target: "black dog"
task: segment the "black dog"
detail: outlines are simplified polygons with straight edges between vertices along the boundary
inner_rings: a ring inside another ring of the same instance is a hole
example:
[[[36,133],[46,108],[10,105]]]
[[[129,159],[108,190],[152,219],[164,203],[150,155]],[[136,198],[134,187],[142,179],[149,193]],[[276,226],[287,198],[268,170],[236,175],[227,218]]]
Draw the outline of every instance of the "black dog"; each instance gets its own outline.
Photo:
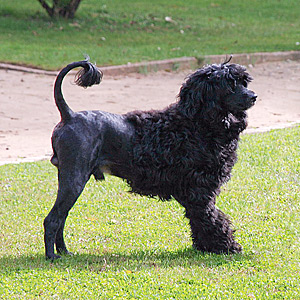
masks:
[[[247,126],[245,111],[255,104],[257,94],[247,89],[247,85],[252,79],[242,66],[235,64],[228,64],[229,60],[219,65],[214,64],[198,70],[189,76],[181,88],[178,102],[160,111],[140,111],[119,115],[98,111],[73,112],[66,103],[61,92],[61,86],[64,76],[72,69],[78,67],[84,68],[77,75],[76,84],[84,87],[99,84],[103,73],[88,61],[74,62],[63,69],[57,77],[54,91],[56,104],[61,114],[61,121],[54,129],[52,140],[54,154],[51,161],[58,169],[59,188],[56,201],[51,211],[44,221],[46,257],[50,259],[59,258],[54,252],[54,243],[59,254],[69,253],[64,242],[63,233],[66,217],[92,174],[98,180],[104,180],[103,172],[107,172],[127,180],[133,192],[150,196],[156,195],[165,200],[169,200],[172,196],[184,207],[191,226],[193,245],[196,250],[218,253],[239,253],[242,248],[234,239],[233,230],[226,215],[215,207],[215,198],[219,194],[221,185],[229,179],[232,168],[237,158],[236,153],[239,135]]]

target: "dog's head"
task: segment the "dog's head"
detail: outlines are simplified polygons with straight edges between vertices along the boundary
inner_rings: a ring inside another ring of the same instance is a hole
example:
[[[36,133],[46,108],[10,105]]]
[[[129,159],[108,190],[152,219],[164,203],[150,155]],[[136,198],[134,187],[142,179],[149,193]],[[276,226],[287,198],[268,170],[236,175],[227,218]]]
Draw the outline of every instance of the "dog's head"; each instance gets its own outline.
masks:
[[[225,115],[230,113],[235,114],[246,110],[253,106],[256,100],[257,96],[255,93],[247,88],[248,84],[252,79],[243,66],[236,64],[228,64],[230,59],[219,65],[215,64],[206,66],[190,75],[182,86],[179,95],[179,104],[184,114],[190,118],[194,118],[196,114],[201,113],[204,115],[214,115],[218,113]]]

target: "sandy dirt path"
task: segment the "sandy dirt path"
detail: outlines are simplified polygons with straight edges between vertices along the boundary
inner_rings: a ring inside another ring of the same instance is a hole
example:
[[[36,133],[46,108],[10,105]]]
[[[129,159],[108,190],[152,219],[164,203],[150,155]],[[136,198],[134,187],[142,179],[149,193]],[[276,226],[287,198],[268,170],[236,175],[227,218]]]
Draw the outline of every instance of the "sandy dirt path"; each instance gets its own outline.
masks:
[[[53,128],[59,120],[59,114],[53,100],[53,84],[56,77],[44,75],[39,75],[13,71],[0,70],[0,164],[21,160],[25,158],[33,158],[52,155],[50,139]],[[113,77],[105,76],[100,86],[96,86],[86,89],[79,88],[72,83],[74,76],[69,76],[65,79],[63,87],[65,98],[72,109],[76,111],[94,109],[120,113],[138,109],[160,109],[176,101],[176,96],[186,75],[192,71],[175,73],[161,72],[146,75],[138,74],[133,74],[125,76]],[[249,66],[248,71],[255,78],[249,87],[258,94],[258,102],[249,112],[249,128],[258,128],[300,121],[300,61],[285,61],[281,62],[259,64],[253,67]]]

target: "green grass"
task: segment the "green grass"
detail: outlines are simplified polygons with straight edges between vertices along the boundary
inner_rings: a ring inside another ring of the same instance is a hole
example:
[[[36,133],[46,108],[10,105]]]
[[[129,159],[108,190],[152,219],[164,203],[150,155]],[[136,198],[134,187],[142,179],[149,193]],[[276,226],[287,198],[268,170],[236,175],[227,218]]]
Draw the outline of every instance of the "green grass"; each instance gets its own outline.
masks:
[[[48,161],[0,166],[0,299],[278,299],[300,299],[300,233],[299,229],[300,209],[299,187],[300,183],[300,153],[299,144],[300,126],[294,128],[273,131],[268,133],[243,136],[239,150],[239,160],[234,169],[232,180],[227,184],[217,201],[218,206],[230,216],[235,226],[237,239],[244,247],[243,254],[229,256],[202,254],[192,250],[187,219],[183,219],[183,210],[176,201],[165,202],[129,194],[125,182],[109,176],[106,182],[100,184],[91,179],[69,216],[66,228],[66,238],[69,249],[76,254],[52,263],[44,259],[42,222],[54,202],[56,191],[56,170]]]
[[[192,0],[188,1],[180,0],[155,0],[151,1],[145,0],[138,1],[128,0],[83,0],[74,20],[51,20],[37,0],[16,0],[12,1],[0,0],[0,61],[31,65],[51,69],[56,69],[72,61],[82,59],[87,52],[98,65],[111,65],[148,60],[163,59],[186,56],[200,57],[204,55],[215,54],[225,54],[246,52],[300,50],[299,41],[300,15],[299,0],[294,0],[281,1],[277,0],[233,0],[229,1],[223,0]],[[171,17],[174,22],[167,22],[164,17]]]

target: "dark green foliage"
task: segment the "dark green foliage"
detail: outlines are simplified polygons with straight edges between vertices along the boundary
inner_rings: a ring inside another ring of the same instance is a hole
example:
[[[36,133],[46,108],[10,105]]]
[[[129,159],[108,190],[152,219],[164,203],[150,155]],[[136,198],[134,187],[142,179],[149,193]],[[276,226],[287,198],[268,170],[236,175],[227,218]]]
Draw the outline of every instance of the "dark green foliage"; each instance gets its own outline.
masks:
[[[152,0],[131,1],[115,0],[88,0],[82,1],[74,19],[68,20],[63,18],[53,19],[47,16],[44,10],[37,0],[18,0],[10,1],[0,0],[0,61],[4,61],[37,66],[49,69],[58,69],[68,63],[82,59],[87,53],[98,66],[122,64],[151,60],[164,59],[186,56],[200,57],[204,55],[216,54],[249,53],[253,52],[299,50],[299,30],[300,26],[299,9],[299,0],[278,1],[278,0],[255,1],[195,0],[186,1]]]

